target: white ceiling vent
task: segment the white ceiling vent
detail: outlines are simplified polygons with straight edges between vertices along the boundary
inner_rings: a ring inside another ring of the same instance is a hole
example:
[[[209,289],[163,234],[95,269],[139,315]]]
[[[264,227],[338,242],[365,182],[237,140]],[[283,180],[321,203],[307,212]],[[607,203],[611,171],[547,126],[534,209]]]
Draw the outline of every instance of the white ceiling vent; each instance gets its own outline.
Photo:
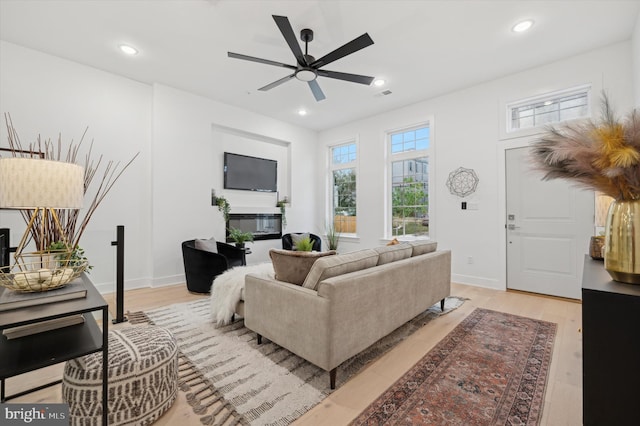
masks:
[[[373,96],[378,97],[386,96],[391,94],[393,93],[389,90],[385,90],[381,92],[380,92]]]

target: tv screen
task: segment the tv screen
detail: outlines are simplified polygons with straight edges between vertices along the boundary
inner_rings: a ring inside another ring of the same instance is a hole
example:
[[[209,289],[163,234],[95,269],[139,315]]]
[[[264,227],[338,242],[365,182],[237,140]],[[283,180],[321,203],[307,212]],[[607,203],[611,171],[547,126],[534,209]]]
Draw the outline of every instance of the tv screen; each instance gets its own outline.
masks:
[[[228,189],[249,190],[254,191],[273,192],[277,192],[277,161],[273,160],[242,155],[224,152],[224,188]]]

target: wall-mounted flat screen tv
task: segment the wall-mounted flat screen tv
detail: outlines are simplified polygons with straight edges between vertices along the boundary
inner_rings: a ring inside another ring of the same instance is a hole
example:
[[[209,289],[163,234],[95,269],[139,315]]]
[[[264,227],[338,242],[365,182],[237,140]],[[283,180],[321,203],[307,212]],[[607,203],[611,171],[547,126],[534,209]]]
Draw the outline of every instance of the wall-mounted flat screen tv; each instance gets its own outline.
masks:
[[[268,192],[277,192],[277,161],[273,160],[225,152],[224,155],[224,188],[229,189],[246,190]]]

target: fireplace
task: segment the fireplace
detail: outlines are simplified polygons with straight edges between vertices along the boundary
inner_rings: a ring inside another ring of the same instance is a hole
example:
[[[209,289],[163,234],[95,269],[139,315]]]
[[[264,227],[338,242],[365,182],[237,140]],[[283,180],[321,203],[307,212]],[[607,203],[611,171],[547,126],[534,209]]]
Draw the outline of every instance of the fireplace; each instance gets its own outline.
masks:
[[[233,242],[229,237],[229,228],[237,228],[244,232],[249,232],[253,234],[254,240],[280,239],[282,236],[282,219],[281,214],[257,214],[230,214],[227,224],[226,242]]]

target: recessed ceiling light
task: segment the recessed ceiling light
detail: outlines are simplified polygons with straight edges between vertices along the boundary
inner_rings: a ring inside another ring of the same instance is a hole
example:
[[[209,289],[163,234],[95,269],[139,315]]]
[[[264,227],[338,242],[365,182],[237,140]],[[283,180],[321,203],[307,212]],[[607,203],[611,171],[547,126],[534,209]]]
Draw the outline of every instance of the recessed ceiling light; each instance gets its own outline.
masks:
[[[303,116],[307,115],[307,111],[304,109],[299,109],[298,111],[298,115]]]
[[[120,50],[124,53],[131,56],[136,55],[138,54],[138,50],[131,46],[124,44],[120,44],[122,45],[119,45]]]
[[[518,23],[513,26],[512,29],[513,32],[522,32],[526,31],[531,28],[534,22],[535,21],[528,19],[530,20],[525,20]]]
[[[383,79],[378,79],[373,82],[373,83],[375,86],[380,87],[386,84],[386,81]]]

